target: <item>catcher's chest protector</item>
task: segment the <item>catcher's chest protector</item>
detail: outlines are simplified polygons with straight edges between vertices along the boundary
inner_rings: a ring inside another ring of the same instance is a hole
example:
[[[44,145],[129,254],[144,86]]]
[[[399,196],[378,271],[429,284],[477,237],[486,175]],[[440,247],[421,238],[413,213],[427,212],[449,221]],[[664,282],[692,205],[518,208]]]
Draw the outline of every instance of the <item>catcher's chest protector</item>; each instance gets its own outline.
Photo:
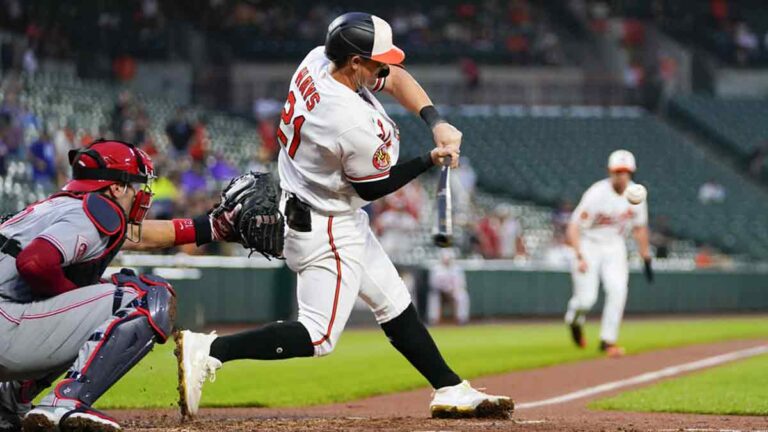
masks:
[[[99,257],[86,262],[70,265],[64,268],[65,276],[79,287],[91,285],[99,283],[103,273],[119,251],[125,240],[127,224],[124,212],[114,201],[98,193],[91,193],[84,195],[65,193],[52,195],[52,197],[63,195],[82,200],[84,212],[102,235],[109,237],[108,246]]]

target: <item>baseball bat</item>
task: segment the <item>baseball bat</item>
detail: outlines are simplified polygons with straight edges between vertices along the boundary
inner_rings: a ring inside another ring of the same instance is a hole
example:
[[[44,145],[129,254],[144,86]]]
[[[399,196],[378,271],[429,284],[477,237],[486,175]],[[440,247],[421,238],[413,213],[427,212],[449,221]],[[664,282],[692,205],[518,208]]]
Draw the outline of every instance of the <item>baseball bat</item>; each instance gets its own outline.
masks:
[[[452,205],[450,179],[450,158],[446,163],[442,166],[437,190],[437,227],[436,232],[433,237],[434,244],[439,247],[443,248],[450,247],[453,243]]]

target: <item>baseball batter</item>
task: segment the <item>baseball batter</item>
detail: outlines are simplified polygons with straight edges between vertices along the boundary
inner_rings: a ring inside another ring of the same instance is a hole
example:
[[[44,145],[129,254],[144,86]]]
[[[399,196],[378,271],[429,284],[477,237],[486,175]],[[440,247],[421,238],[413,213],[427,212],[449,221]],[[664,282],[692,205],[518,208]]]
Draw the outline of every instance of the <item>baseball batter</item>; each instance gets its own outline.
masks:
[[[610,155],[608,162],[609,177],[594,184],[586,191],[574,212],[566,230],[567,241],[575,251],[576,260],[572,269],[573,295],[569,302],[565,320],[570,328],[573,339],[577,346],[582,348],[587,345],[582,328],[587,314],[597,300],[598,288],[601,281],[605,294],[605,300],[600,333],[600,349],[609,356],[616,357],[623,355],[624,351],[617,342],[628,290],[628,261],[625,238],[630,229],[637,242],[639,253],[645,263],[646,276],[650,281],[652,277],[647,223],[648,219],[647,202],[632,205],[625,196],[625,190],[633,183],[631,178],[636,169],[635,157],[627,150],[617,150]]]
[[[0,225],[0,430],[51,431],[116,431],[121,429],[116,421],[92,408],[93,403],[151,350],[155,342],[164,343],[172,330],[175,311],[174,293],[170,284],[160,278],[124,270],[105,280],[102,273],[120,249],[154,249],[195,242],[201,244],[214,240],[232,239],[231,226],[227,225],[242,207],[221,216],[221,220],[214,221],[207,215],[169,221],[143,221],[152,201],[150,183],[154,175],[152,162],[147,154],[128,143],[99,140],[85,149],[69,152],[74,176],[61,191],[42,201],[33,204]],[[66,376],[30,412],[32,399],[64,371]]]
[[[183,332],[180,364],[183,370],[183,395],[188,413],[196,413],[204,380],[224,362],[237,359],[279,359],[328,355],[334,350],[357,297],[364,299],[392,344],[436,389],[430,408],[433,416],[499,415],[512,410],[510,398],[484,394],[463,381],[449,368],[417,314],[407,288],[371,230],[367,214],[359,208],[398,189],[447,157],[457,166],[461,133],[441,118],[425,92],[400,65],[405,54],[393,44],[391,27],[382,19],[366,13],[346,13],[330,23],[325,45],[311,50],[292,77],[277,136],[282,146],[279,158],[279,169],[287,228],[284,253],[289,267],[297,273],[298,320],[272,323],[261,328],[224,337]],[[427,154],[405,162],[399,162],[400,137],[398,128],[374,95],[381,90],[389,94],[411,112],[420,114],[432,131],[437,147]]]

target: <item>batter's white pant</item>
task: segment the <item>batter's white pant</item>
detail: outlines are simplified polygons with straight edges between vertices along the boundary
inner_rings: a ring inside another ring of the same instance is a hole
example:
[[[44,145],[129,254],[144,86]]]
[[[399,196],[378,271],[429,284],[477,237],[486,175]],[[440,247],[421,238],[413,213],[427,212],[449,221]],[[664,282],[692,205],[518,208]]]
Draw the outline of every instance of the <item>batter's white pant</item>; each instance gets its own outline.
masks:
[[[470,301],[468,293],[466,289],[457,289],[442,291],[437,289],[431,288],[428,295],[427,306],[427,310],[428,322],[432,325],[439,323],[441,316],[441,293],[445,294],[453,301],[456,315],[456,319],[459,324],[464,324],[469,321],[470,305]]]
[[[626,245],[624,241],[599,244],[583,238],[581,248],[582,254],[587,263],[587,270],[583,273],[578,271],[577,262],[573,262],[572,271],[573,295],[569,302],[565,318],[566,324],[577,323],[583,324],[587,314],[596,302],[598,295],[598,287],[601,281],[605,294],[605,300],[602,317],[600,336],[601,340],[610,343],[615,343],[618,339],[619,329],[623,315],[628,289],[628,266]]]
[[[300,232],[287,228],[284,249],[287,264],[297,275],[298,320],[306,327],[315,346],[315,356],[323,356],[332,352],[343,330],[358,296],[364,300],[373,312],[378,323],[385,323],[399,316],[411,304],[411,296],[391,261],[370,229],[368,216],[362,209],[350,214],[331,216],[322,215],[312,211],[312,232]]]

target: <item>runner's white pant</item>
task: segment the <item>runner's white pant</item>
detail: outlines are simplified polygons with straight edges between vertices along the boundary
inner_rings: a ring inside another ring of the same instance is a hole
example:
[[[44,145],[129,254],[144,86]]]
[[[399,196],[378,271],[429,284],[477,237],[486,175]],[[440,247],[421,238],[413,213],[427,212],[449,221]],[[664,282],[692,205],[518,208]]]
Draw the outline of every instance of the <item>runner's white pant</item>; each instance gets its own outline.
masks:
[[[300,232],[287,228],[284,251],[287,264],[297,275],[298,320],[307,328],[314,344],[316,356],[327,355],[333,350],[343,330],[358,296],[369,305],[378,323],[385,323],[399,316],[411,303],[410,294],[391,261],[370,229],[368,216],[362,209],[350,214],[327,216],[312,211],[312,232]]]
[[[605,294],[605,300],[602,318],[600,336],[601,340],[610,343],[616,343],[626,301],[628,288],[628,266],[626,246],[624,240],[599,244],[584,238],[581,247],[582,254],[587,263],[587,270],[583,273],[578,271],[576,261],[572,268],[573,295],[569,301],[565,321],[569,324],[574,322],[583,323],[587,314],[595,303],[598,296],[598,287],[601,281]]]

